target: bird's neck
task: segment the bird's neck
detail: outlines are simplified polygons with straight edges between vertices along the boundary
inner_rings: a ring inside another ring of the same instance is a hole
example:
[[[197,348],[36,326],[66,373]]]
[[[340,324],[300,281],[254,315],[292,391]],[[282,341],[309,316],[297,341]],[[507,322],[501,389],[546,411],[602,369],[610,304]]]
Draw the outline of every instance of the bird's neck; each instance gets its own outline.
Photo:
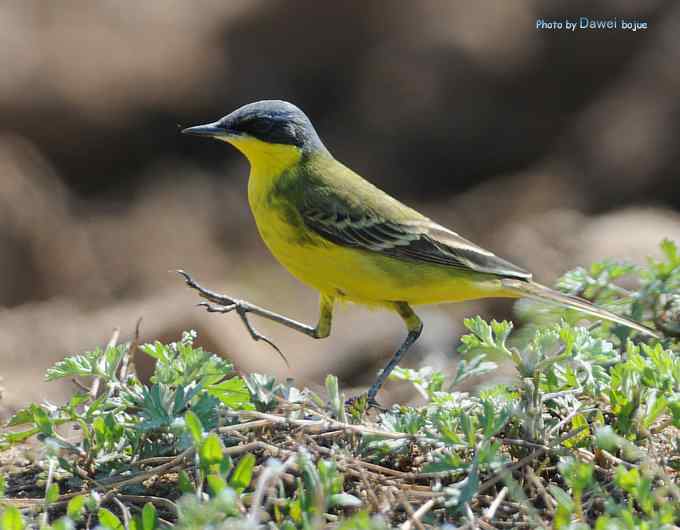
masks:
[[[275,144],[268,143],[252,138],[231,138],[227,141],[244,154],[250,164],[249,195],[255,194],[257,195],[266,194],[281,174],[300,162],[303,155],[303,150],[293,145]]]
[[[300,162],[303,156],[303,150],[293,145],[275,144],[266,143],[255,139],[248,138],[235,140],[230,142],[244,154],[250,163],[250,171],[248,189],[249,200],[252,206],[262,202],[282,175],[291,168]]]
[[[248,137],[246,138],[230,138],[228,141],[244,154],[251,166],[251,177],[259,178],[274,175],[278,175],[295,164],[299,162],[304,152],[296,146],[283,144],[273,144],[261,141],[254,138]]]
[[[250,164],[250,179],[266,184],[276,179],[286,171],[300,162],[303,155],[302,150],[294,146],[282,145],[270,146],[269,149],[246,155]]]

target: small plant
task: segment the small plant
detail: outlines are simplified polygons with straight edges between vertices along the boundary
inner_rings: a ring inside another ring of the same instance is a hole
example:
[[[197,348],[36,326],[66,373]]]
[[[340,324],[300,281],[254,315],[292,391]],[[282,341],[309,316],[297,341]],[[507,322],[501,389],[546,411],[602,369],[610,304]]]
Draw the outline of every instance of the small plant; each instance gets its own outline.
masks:
[[[395,406],[379,413],[367,412],[367,403],[358,398],[349,408],[336,376],[327,376],[325,397],[261,374],[238,375],[229,362],[198,347],[196,333],[187,331],[177,343],[116,344],[62,360],[46,372],[48,380],[72,378],[80,389],[65,404],[35,403],[14,414],[0,436],[0,446],[9,456],[33,438],[39,449],[30,466],[0,468],[0,530],[87,528],[149,530],[160,528],[253,528],[375,530],[393,527],[465,525],[469,528],[669,529],[680,524],[680,329],[680,257],[673,242],[662,243],[664,259],[641,268],[607,261],[568,273],[558,284],[562,289],[606,305],[661,329],[665,339],[654,341],[608,322],[582,327],[579,314],[524,304],[519,308],[531,321],[516,331],[512,323],[467,319],[458,364],[448,375],[429,368],[396,368],[390,377],[412,384],[423,406]],[[501,362],[514,368],[516,378],[508,384],[491,384],[474,394],[460,390],[473,377],[491,378]],[[149,383],[140,382],[130,367],[136,349],[157,361]],[[612,282],[627,274],[637,277],[641,289],[628,292]]]

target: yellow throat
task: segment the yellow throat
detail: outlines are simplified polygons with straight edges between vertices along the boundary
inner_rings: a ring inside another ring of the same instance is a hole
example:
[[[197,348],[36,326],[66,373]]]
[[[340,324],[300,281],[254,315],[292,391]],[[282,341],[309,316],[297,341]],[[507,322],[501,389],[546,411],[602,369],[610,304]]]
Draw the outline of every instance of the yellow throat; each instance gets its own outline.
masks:
[[[250,179],[267,187],[286,170],[299,162],[302,156],[302,150],[294,145],[268,143],[251,137],[231,137],[226,140],[243,153],[250,163]]]

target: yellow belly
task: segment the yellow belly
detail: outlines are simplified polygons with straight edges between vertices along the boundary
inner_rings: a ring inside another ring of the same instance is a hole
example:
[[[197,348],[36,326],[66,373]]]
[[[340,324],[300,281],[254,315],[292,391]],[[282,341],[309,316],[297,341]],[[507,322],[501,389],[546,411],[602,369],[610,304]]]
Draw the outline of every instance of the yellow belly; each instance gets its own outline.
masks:
[[[469,272],[463,272],[453,268],[401,260],[373,252],[336,245],[311,232],[294,220],[294,216],[285,206],[271,204],[267,207],[257,206],[252,208],[261,237],[277,260],[302,282],[326,294],[350,301],[367,305],[384,305],[389,302],[402,301],[415,305],[451,302],[490,297],[517,296],[502,289],[500,280]]]

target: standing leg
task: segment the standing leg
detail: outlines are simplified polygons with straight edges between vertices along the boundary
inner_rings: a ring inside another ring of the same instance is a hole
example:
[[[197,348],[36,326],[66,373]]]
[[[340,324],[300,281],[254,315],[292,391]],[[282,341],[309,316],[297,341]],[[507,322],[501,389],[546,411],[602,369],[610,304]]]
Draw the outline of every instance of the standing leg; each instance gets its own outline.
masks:
[[[423,326],[422,322],[409,305],[404,302],[396,302],[395,309],[404,321],[408,330],[408,334],[406,338],[399,348],[379,375],[374,383],[370,388],[368,392],[368,399],[369,403],[375,402],[375,397],[383,384],[391,372],[421,334]]]
[[[334,298],[325,294],[321,293],[319,300],[319,318],[316,326],[314,329],[313,338],[322,339],[328,337],[331,331],[332,320],[334,305]]]

